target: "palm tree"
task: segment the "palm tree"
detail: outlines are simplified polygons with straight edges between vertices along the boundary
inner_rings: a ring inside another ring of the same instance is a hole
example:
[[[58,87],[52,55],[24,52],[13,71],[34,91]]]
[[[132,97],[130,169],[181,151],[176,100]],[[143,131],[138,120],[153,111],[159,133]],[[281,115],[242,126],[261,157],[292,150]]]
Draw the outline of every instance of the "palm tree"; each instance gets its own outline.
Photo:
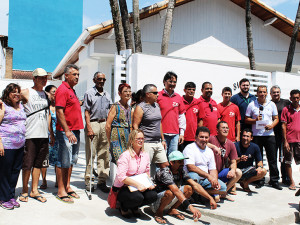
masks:
[[[142,52],[141,32],[140,27],[139,9],[139,0],[132,0],[133,4],[133,24],[134,36],[135,52]]]
[[[297,39],[299,30],[300,18],[300,3],[299,1],[298,9],[296,17],[294,26],[293,31],[289,48],[289,50],[286,63],[285,72],[291,72],[293,60],[296,44]]]
[[[130,24],[128,13],[127,5],[126,0],[119,0],[120,9],[122,21],[123,28],[124,30],[125,38],[126,48],[128,49],[132,49],[133,53],[134,52],[133,45],[131,29]]]
[[[250,68],[251,70],[255,70],[256,69],[255,64],[255,60],[253,46],[252,30],[251,19],[251,0],[244,0],[246,1],[246,5],[245,9],[246,13],[246,25],[247,37],[248,55],[249,60],[250,64]]]
[[[109,0],[110,2],[111,11],[113,20],[115,35],[115,40],[118,53],[120,53],[121,50],[125,50],[126,48],[124,35],[123,26],[122,26],[120,14],[119,9],[119,5],[117,0]]]
[[[173,17],[173,13],[175,6],[175,0],[169,0],[166,16],[166,18],[164,26],[162,42],[161,47],[161,55],[167,55],[168,51],[168,47],[170,34],[171,30]]]

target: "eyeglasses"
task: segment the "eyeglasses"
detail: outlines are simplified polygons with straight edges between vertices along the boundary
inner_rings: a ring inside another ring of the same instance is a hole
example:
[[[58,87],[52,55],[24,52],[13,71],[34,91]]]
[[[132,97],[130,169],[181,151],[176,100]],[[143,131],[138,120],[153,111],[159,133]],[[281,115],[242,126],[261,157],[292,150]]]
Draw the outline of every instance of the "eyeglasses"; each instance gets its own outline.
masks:
[[[136,141],[144,141],[144,138],[135,138]]]
[[[101,80],[106,81],[106,78],[98,78],[94,80],[101,81],[103,81]]]
[[[153,93],[155,95],[159,94],[157,93],[159,92],[147,92],[149,93]]]
[[[213,107],[210,103],[209,106],[210,110],[211,108],[211,112],[213,112]]]

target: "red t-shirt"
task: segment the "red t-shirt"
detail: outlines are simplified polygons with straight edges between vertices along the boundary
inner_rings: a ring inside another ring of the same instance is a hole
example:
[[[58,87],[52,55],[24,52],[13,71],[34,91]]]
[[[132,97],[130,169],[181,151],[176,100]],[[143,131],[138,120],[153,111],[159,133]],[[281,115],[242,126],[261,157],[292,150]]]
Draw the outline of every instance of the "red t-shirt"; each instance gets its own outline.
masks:
[[[290,105],[283,108],[281,116],[281,122],[285,122],[286,124],[286,134],[287,142],[289,143],[293,143],[300,142],[300,111],[297,112],[293,107],[294,106]]]
[[[227,138],[232,141],[234,142],[236,137],[236,122],[241,120],[241,117],[240,112],[238,106],[233,103],[232,103],[228,106],[223,106],[220,102],[218,105],[218,110],[220,114],[220,120],[223,121],[227,122],[227,123],[229,127],[229,132]]]
[[[217,147],[221,148],[221,152],[224,148],[226,151],[224,156],[218,155],[214,152],[215,159],[216,163],[216,167],[218,172],[222,171],[222,169],[224,169],[226,165],[226,163],[227,161],[229,166],[231,160],[235,160],[238,158],[238,154],[237,153],[236,148],[233,142],[227,139],[225,143],[223,144],[221,144],[218,140],[216,136],[211,136],[209,140],[209,144],[210,143],[217,146]]]
[[[200,113],[199,114],[199,118],[203,120],[203,126],[207,127],[210,131],[210,135],[216,135],[217,133],[216,127],[218,122],[218,120],[220,117],[220,115],[217,108],[217,104],[211,97],[208,103],[202,96],[199,99],[199,109]]]
[[[179,123],[178,118],[179,120],[179,115],[185,113],[185,107],[183,103],[182,98],[179,94],[175,93],[170,97],[165,91],[166,90],[163,90],[159,92],[159,97],[158,95],[157,103],[159,104],[161,111],[162,120],[161,120],[163,131],[163,133],[175,134],[179,134]]]
[[[182,97],[184,105],[185,105],[186,113],[185,112],[186,120],[186,128],[184,138],[185,141],[195,141],[195,136],[198,123],[199,113],[199,108],[198,101],[195,97],[190,104]]]
[[[80,104],[75,92],[69,85],[68,83],[63,81],[62,83],[57,89],[55,93],[55,106],[63,107],[64,109],[64,113],[67,124],[70,130],[79,130],[84,128]],[[64,131],[63,130],[59,122],[57,122],[57,124],[56,129],[60,131]]]

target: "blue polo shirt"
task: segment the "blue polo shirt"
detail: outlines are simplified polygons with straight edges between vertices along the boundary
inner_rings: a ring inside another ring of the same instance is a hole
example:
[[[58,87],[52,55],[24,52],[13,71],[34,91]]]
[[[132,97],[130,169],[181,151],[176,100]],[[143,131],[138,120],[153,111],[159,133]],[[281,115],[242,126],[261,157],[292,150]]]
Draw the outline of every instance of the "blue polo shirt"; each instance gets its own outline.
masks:
[[[255,160],[256,164],[261,161],[262,161],[262,158],[259,146],[256,144],[252,142],[251,142],[249,147],[246,149],[244,148],[240,142],[236,142],[235,144],[234,142],[237,151],[238,157],[241,157],[241,155],[245,155],[248,156],[248,160],[246,161],[240,161],[237,165],[237,167],[241,169],[246,168],[253,165],[254,160]]]
[[[246,98],[240,93],[239,93],[232,96],[230,101],[238,106],[240,111],[241,117],[241,123],[244,123],[245,118],[246,110],[249,104],[250,103],[255,100],[256,100],[256,97],[253,95],[249,93],[249,94],[248,98]]]

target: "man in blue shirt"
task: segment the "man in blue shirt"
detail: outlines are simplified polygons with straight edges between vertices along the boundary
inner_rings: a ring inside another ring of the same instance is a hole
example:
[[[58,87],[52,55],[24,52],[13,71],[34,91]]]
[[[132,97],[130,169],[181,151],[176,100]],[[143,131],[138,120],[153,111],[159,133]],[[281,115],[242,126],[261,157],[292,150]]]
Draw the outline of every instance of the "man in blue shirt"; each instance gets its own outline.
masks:
[[[249,93],[250,86],[250,82],[248,79],[244,78],[242,79],[241,79],[239,83],[240,91],[239,93],[232,96],[230,100],[230,101],[238,106],[240,111],[241,117],[240,125],[241,127],[241,131],[245,129],[246,128],[251,128],[251,125],[245,124],[245,116],[246,110],[250,102],[256,100],[256,97],[253,95]]]
[[[251,129],[247,128],[245,129],[244,129],[242,133],[242,137],[240,142],[236,142],[235,144],[238,155],[239,158],[237,159],[238,167],[242,171],[242,175],[241,179],[240,184],[244,191],[249,192],[251,192],[249,185],[251,182],[256,181],[261,179],[265,176],[267,172],[265,168],[263,168],[263,164],[259,146],[254,143],[250,142],[253,140],[253,133]],[[255,159],[256,166],[254,168],[253,163]]]

